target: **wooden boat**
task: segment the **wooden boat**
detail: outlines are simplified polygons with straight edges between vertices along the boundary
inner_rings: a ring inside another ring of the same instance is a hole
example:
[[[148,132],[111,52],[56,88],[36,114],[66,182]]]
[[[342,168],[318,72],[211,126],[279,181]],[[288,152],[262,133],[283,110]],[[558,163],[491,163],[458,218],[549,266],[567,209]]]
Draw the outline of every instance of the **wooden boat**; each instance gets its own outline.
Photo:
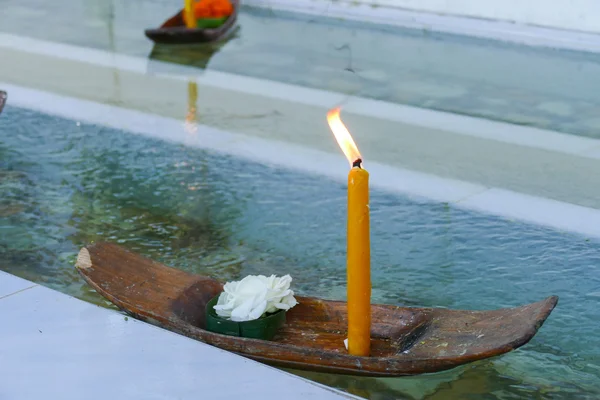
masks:
[[[7,93],[3,91],[0,91],[0,113],[2,113],[3,108],[6,103],[7,97]]]
[[[372,305],[372,357],[349,356],[343,343],[346,336],[346,302],[324,300],[306,297],[297,297],[299,304],[287,313],[287,322],[271,341],[228,336],[204,330],[205,304],[222,290],[222,283],[211,278],[192,274],[166,266],[109,243],[100,243],[82,248],[75,265],[87,282],[101,294],[120,308],[134,317],[209,344],[255,360],[277,366],[333,373],[387,377],[436,372],[505,353],[524,345],[533,337],[557,304],[558,298],[554,296],[525,306],[487,311],[466,311],[430,308],[407,308],[390,305]]]
[[[197,28],[193,29],[187,28],[183,19],[183,9],[167,20],[158,28],[145,30],[145,35],[151,40],[156,43],[165,44],[191,44],[212,42],[220,39],[227,35],[235,26],[239,9],[239,0],[230,0],[233,6],[233,12],[223,24],[217,28],[203,29]]]

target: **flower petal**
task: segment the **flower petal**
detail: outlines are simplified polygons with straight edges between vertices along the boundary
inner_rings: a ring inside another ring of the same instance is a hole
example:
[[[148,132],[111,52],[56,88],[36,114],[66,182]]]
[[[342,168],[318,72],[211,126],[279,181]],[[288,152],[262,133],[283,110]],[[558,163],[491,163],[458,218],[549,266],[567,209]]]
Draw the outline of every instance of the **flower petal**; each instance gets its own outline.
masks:
[[[286,275],[282,277],[278,277],[274,275],[267,277],[263,275],[248,275],[239,281],[227,282],[224,286],[223,290],[214,308],[218,315],[228,318],[235,321],[245,321],[259,318],[266,313],[271,313],[281,309],[287,310],[295,306],[298,303],[294,297],[294,292],[290,290],[290,286],[292,279],[290,275]]]
[[[248,320],[252,320],[257,319],[261,317],[265,311],[267,306],[267,300],[263,300],[251,310],[248,316]]]
[[[240,322],[249,320],[249,316],[252,309],[254,298],[248,298],[231,311],[231,320]]]

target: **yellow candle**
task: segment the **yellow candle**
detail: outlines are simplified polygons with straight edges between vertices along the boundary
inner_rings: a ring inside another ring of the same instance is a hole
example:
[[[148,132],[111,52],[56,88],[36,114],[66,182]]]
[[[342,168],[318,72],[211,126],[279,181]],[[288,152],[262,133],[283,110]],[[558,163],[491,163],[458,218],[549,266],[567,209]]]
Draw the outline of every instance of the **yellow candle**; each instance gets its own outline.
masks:
[[[183,18],[188,28],[195,28],[197,25],[193,6],[194,0],[184,0],[184,9]]]
[[[371,316],[370,300],[371,294],[370,267],[370,232],[369,209],[369,173],[362,166],[362,158],[350,134],[339,116],[340,108],[330,110],[327,116],[329,125],[343,151],[352,166],[348,176],[348,210],[347,233],[347,301],[348,323],[348,350],[351,355],[370,356],[370,338]]]
[[[359,164],[351,169],[348,176],[348,210],[347,233],[347,287],[348,321],[348,349],[351,355],[370,356],[370,333],[371,317],[370,302],[371,292],[370,269],[370,231],[369,208],[369,173],[364,169]]]

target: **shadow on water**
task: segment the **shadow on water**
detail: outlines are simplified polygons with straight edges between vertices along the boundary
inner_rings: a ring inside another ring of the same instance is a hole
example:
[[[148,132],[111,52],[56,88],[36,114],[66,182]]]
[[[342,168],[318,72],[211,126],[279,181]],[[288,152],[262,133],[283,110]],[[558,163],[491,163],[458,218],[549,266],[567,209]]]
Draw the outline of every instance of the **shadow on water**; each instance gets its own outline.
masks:
[[[584,389],[575,385],[569,385],[558,387],[549,382],[529,382],[526,376],[520,377],[509,374],[496,362],[488,360],[484,360],[465,366],[456,368],[449,371],[413,377],[391,378],[368,378],[328,374],[294,370],[286,370],[291,373],[320,383],[328,386],[335,387],[361,397],[373,400],[446,400],[528,399],[545,400],[560,398],[597,399],[595,390],[588,392]],[[509,363],[515,359],[511,353],[502,357]]]
[[[108,150],[99,153],[94,150],[83,149],[83,160],[69,167],[83,172],[75,175],[81,186],[71,195],[70,202],[75,206],[68,223],[76,232],[68,237],[79,245],[101,240],[115,241],[132,250],[155,256],[157,252],[163,257],[169,257],[171,262],[192,256],[205,261],[221,249],[226,248],[231,235],[230,228],[221,219],[235,218],[235,209],[230,209],[223,218],[223,209],[218,206],[227,204],[227,200],[220,196],[223,192],[213,188],[202,161],[188,169],[185,160],[171,167],[172,182],[166,185],[162,180],[153,177],[153,169],[132,168],[129,160],[127,165],[122,165],[123,154]],[[195,172],[198,166],[199,170],[195,181],[190,183],[185,172]],[[185,265],[191,272],[210,273],[205,269],[195,269],[193,264]],[[224,271],[211,272],[221,276]],[[136,160],[143,165],[146,161]]]
[[[226,182],[226,175],[212,174],[205,161],[196,158],[183,148],[173,164],[157,156],[159,144],[135,149],[125,145],[117,138],[108,139],[105,146],[99,144],[106,138],[101,127],[95,139],[87,140],[79,129],[70,129],[68,134],[46,141],[44,129],[29,131],[17,122],[0,127],[16,134],[21,145],[13,149],[0,142],[0,216],[3,228],[0,232],[0,267],[8,272],[106,306],[105,300],[93,295],[73,268],[76,253],[81,246],[99,240],[113,241],[138,252],[198,273],[213,275],[221,279],[231,279],[239,273],[238,266],[244,259],[226,249],[231,232],[227,221],[235,217],[238,207],[243,207],[243,199],[236,199],[228,193],[213,187],[213,182]],[[164,168],[169,177],[167,185],[163,176],[156,176],[157,164]],[[27,112],[22,116],[25,121],[34,115]],[[26,151],[19,150],[24,144],[32,147]]]
[[[217,53],[231,40],[239,36],[240,27],[237,26],[224,37],[217,42],[191,45],[174,45],[154,44],[154,45],[148,57],[149,61],[147,70],[152,73],[165,72],[172,72],[173,67],[162,63],[176,64],[188,67],[195,67],[203,70],[207,68],[212,57]],[[161,61],[161,63],[151,62],[153,61]]]

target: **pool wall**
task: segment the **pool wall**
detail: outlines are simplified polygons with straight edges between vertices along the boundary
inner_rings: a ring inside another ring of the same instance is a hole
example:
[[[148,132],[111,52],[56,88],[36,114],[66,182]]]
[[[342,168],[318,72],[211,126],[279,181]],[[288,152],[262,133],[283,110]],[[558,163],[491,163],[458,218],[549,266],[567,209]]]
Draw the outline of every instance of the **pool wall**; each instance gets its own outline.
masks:
[[[505,1],[497,0],[476,1],[414,0],[356,0],[352,1],[310,0],[246,0],[247,5],[349,19],[468,35],[539,46],[574,49],[598,52],[600,48],[597,37],[600,33],[600,3],[593,0],[557,0],[553,1],[535,0],[524,1],[514,0]]]

